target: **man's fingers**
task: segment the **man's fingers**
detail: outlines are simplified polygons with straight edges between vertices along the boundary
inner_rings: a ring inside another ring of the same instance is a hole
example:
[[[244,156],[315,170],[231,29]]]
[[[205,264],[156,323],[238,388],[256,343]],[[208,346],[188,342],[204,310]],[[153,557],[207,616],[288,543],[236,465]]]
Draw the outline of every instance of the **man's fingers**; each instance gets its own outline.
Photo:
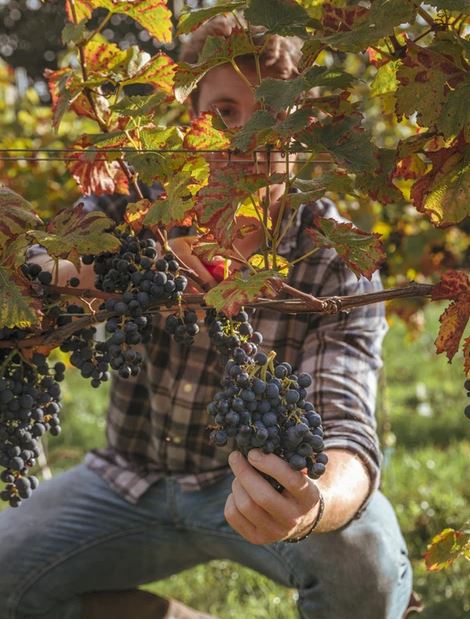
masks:
[[[227,499],[224,511],[224,515],[230,526],[244,537],[250,541],[254,541],[257,537],[256,527],[239,511],[236,505],[232,494],[230,494]]]
[[[260,507],[257,504],[248,494],[241,483],[239,478],[235,478],[232,484],[232,494],[234,502],[239,512],[259,530],[261,530],[274,538],[282,538],[285,534],[285,529],[277,526],[274,521],[273,514],[270,514]]]
[[[261,451],[257,449],[250,451],[248,455],[248,461],[258,470],[269,475],[275,479],[301,504],[306,504],[317,503],[319,496],[319,492],[314,482],[301,472],[292,469],[289,464],[274,454],[265,454]]]
[[[235,476],[239,479],[240,483],[248,494],[256,504],[271,515],[282,514],[285,519],[295,518],[294,508],[289,501],[275,490],[247,461],[240,452],[232,452],[229,457],[229,463]]]

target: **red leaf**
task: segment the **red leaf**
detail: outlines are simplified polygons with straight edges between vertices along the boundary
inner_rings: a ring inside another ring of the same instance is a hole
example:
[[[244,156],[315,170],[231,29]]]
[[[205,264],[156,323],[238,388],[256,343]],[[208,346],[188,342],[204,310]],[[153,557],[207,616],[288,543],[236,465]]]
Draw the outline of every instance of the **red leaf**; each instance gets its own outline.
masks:
[[[78,184],[81,190],[84,195],[99,195],[116,193],[129,194],[128,180],[122,169],[117,161],[108,161],[103,153],[91,152],[85,150],[82,152],[75,152],[68,157],[69,160],[68,167],[71,174]],[[90,145],[82,140],[81,143],[76,144],[74,148],[78,148]]]
[[[160,90],[173,99],[173,87],[176,68],[176,64],[166,53],[160,52],[154,56],[135,74],[129,79],[123,82],[123,84],[129,84],[142,83],[152,85]]]
[[[201,226],[208,228],[222,247],[230,247],[234,239],[235,224],[237,211],[242,203],[260,188],[268,185],[268,179],[260,174],[250,174],[239,168],[215,169],[210,175],[208,185],[200,190],[196,199],[196,209]]]
[[[183,147],[196,150],[222,150],[228,148],[230,140],[224,133],[213,126],[214,115],[208,112],[205,112],[192,121],[191,126],[185,135]]]
[[[452,301],[440,317],[439,320],[441,324],[438,336],[435,341],[436,350],[438,354],[445,352],[450,363],[459,348],[459,344],[469,319],[470,315],[470,293],[459,296],[458,300]]]
[[[342,223],[330,218],[321,218],[316,216],[314,220],[317,229],[307,228],[306,231],[320,247],[334,248],[347,265],[357,276],[363,275],[369,279],[385,258],[385,252],[379,234],[366,232],[357,228],[351,223]]]
[[[446,299],[453,300],[459,300],[459,298],[470,293],[470,281],[467,275],[461,271],[448,271],[442,275],[440,282],[433,287],[432,294],[432,300],[442,300]]]
[[[254,301],[261,296],[270,298],[274,298],[277,293],[272,282],[273,278],[279,280],[279,274],[274,271],[261,271],[254,274],[243,274],[239,273],[222,281],[205,295],[205,302],[209,305],[214,307],[219,311],[223,311],[226,315],[231,316],[237,313],[245,305],[250,302]]]

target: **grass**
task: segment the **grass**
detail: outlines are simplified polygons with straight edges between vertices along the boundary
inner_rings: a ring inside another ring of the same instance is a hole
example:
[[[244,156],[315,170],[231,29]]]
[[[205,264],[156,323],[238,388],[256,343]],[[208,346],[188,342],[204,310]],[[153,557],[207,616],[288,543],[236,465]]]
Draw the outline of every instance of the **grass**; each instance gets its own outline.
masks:
[[[422,595],[427,607],[421,619],[460,619],[470,614],[470,600],[468,582],[470,571],[468,562],[459,560],[449,569],[439,573],[428,573],[421,558],[431,537],[446,526],[458,527],[469,517],[470,487],[467,474],[470,457],[469,425],[463,414],[466,398],[463,386],[462,359],[457,357],[450,366],[444,357],[435,355],[433,342],[437,329],[439,308],[433,306],[426,310],[427,323],[426,330],[414,340],[410,340],[403,325],[397,322],[393,324],[385,340],[384,353],[386,380],[381,382],[378,411],[379,430],[385,455],[381,487],[395,507],[413,561],[415,589]],[[254,572],[229,561],[214,561],[148,586],[148,590],[174,597],[200,610],[212,613],[223,619],[296,619],[296,592],[283,588]],[[104,414],[108,389],[93,390],[71,369],[63,391],[63,434],[48,443],[48,461],[55,474],[79,462],[87,449],[104,445]]]

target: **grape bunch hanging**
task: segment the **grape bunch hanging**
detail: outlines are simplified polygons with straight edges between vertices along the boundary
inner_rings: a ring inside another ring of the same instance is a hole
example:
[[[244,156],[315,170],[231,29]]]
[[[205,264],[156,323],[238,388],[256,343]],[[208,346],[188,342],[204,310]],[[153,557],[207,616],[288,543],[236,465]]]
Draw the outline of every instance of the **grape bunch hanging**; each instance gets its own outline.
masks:
[[[211,440],[216,446],[225,446],[230,439],[234,439],[236,448],[246,455],[252,448],[259,448],[266,454],[272,453],[284,459],[294,470],[305,470],[311,478],[317,479],[324,473],[328,458],[324,453],[323,432],[321,416],[315,411],[312,403],[306,400],[307,388],[313,383],[308,373],[294,374],[291,365],[287,362],[275,363],[275,352],[250,354],[240,347],[236,347],[227,363],[221,384],[222,390],[218,391],[207,409],[213,418]],[[278,490],[282,489],[275,480],[268,479]]]
[[[310,476],[316,478],[323,473],[327,460],[323,450],[323,434],[320,417],[305,397],[311,378],[306,374],[295,375],[288,363],[274,364],[275,353],[266,354],[257,350],[263,340],[262,334],[253,329],[247,312],[241,311],[231,318],[209,308],[204,321],[214,346],[226,365],[222,388],[208,408],[214,419],[211,440],[219,447],[234,437],[236,447],[246,454],[253,447],[284,457],[295,470],[306,469]],[[98,308],[107,312],[104,341],[97,339],[97,329],[93,326],[78,328],[61,342],[60,349],[69,355],[70,362],[95,389],[108,380],[112,369],[125,379],[138,374],[144,357],[135,347],[150,341],[152,326],[151,304],[178,304],[188,283],[175,256],[170,251],[159,255],[154,239],[141,239],[130,233],[114,230],[121,244],[118,252],[83,256],[82,263],[93,266],[96,288],[110,295]],[[0,465],[3,469],[0,476],[5,485],[0,497],[16,508],[38,486],[38,479],[29,473],[40,453],[38,441],[47,432],[54,436],[60,433],[60,382],[64,377],[65,366],[59,361],[51,370],[45,355],[37,352],[29,359],[13,348],[1,348],[0,353]],[[84,315],[84,306],[70,299],[74,296],[62,297],[52,289],[53,275],[36,264],[24,264],[22,270],[27,279],[42,289],[45,325],[53,329],[69,325]],[[190,346],[199,331],[198,316],[193,309],[185,309],[179,304],[178,309],[167,316],[164,328],[180,345]],[[0,330],[0,339],[13,342],[27,336],[26,332],[18,328]],[[74,276],[67,284],[79,294],[80,279]]]

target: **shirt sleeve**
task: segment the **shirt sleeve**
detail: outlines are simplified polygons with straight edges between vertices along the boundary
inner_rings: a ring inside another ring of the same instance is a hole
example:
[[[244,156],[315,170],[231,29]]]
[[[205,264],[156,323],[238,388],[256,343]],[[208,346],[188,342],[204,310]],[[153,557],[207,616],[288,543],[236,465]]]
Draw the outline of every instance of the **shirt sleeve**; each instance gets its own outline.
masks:
[[[381,457],[376,429],[375,411],[378,373],[382,365],[381,354],[381,344],[387,329],[383,303],[377,303],[332,315],[311,314],[305,343],[298,366],[302,371],[309,372],[314,379],[308,394],[317,411],[322,415],[326,448],[344,449],[358,456],[367,468],[372,482],[369,496],[379,486]],[[319,283],[310,292],[316,296],[338,296],[362,294],[383,289],[377,271],[370,281],[362,276],[359,280],[337,255],[328,264]]]

